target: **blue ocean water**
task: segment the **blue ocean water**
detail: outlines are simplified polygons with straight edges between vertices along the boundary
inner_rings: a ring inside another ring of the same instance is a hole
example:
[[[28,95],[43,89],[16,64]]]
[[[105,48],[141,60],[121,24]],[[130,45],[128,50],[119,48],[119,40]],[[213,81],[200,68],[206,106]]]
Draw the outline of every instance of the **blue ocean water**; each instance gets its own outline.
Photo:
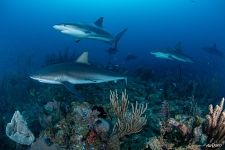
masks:
[[[118,1],[120,0],[106,1],[101,0],[95,1],[90,0],[80,1],[75,1],[71,0],[63,1],[58,0],[54,1],[49,0],[45,1],[34,0],[30,1],[25,0],[17,1],[3,0],[1,3],[1,38],[1,68],[7,68],[15,66],[14,60],[21,55],[29,55],[42,56],[49,52],[57,51],[66,47],[77,47],[78,51],[89,50],[91,59],[102,59],[108,54],[104,52],[108,45],[93,41],[83,41],[78,45],[75,44],[73,38],[67,36],[61,35],[52,28],[53,25],[59,23],[88,22],[94,22],[97,18],[102,16],[105,18],[104,23],[104,27],[114,35],[127,26],[128,31],[121,41],[118,61],[125,55],[130,52],[134,53],[140,57],[139,63],[151,64],[157,67],[157,63],[152,63],[153,58],[149,56],[149,51],[156,49],[175,45],[178,41],[182,41],[185,48],[185,52],[194,56],[196,55],[196,59],[200,61],[205,58],[206,54],[202,54],[201,47],[216,43],[221,50],[225,49],[224,42],[224,2],[223,0],[211,1],[213,0],[169,0],[154,0],[148,1],[144,0],[138,1],[132,0]]]
[[[139,65],[147,65],[158,68],[160,64],[165,65],[164,62],[159,61],[150,56],[149,52],[154,49],[174,46],[178,41],[182,41],[186,53],[194,57],[197,61],[203,65],[196,68],[196,65],[190,65],[194,70],[188,70],[194,73],[201,72],[200,70],[207,72],[215,72],[206,64],[214,59],[220,64],[215,71],[223,71],[222,63],[220,58],[214,58],[202,52],[202,47],[217,43],[219,49],[225,50],[224,41],[225,37],[224,32],[225,25],[224,16],[224,0],[219,0],[215,1],[209,0],[153,0],[149,1],[143,0],[139,1],[131,0],[119,1],[121,0],[105,1],[101,0],[95,1],[90,0],[80,1],[75,1],[71,0],[63,1],[58,0],[54,1],[41,1],[35,0],[29,1],[25,0],[17,1],[3,0],[1,3],[1,32],[0,36],[1,52],[1,70],[12,71],[15,66],[15,60],[23,55],[36,56],[32,58],[41,61],[38,57],[43,57],[49,52],[55,52],[67,48],[75,49],[78,53],[84,50],[88,50],[90,54],[90,59],[94,61],[102,60],[103,64],[106,60],[108,54],[104,52],[109,46],[95,41],[85,40],[78,44],[74,43],[74,38],[65,35],[61,35],[52,28],[53,24],[62,23],[85,22],[94,22],[97,18],[102,16],[105,18],[103,27],[115,35],[124,28],[128,28],[128,31],[122,40],[119,46],[120,51],[114,60],[119,64],[128,53],[133,53],[141,58],[134,64]]]
[[[111,45],[100,41],[83,39],[77,44],[74,37],[62,34],[53,28],[54,24],[67,23],[74,23],[78,22],[93,23],[100,17],[104,17],[104,21],[103,25],[105,30],[115,35],[125,28],[128,29],[118,45],[118,53],[112,56],[112,63],[115,65],[121,65],[125,68],[126,72],[134,72],[139,68],[146,68],[151,69],[154,73],[154,80],[163,81],[172,80],[168,82],[174,82],[176,76],[182,76],[187,81],[195,81],[204,86],[200,87],[207,89],[212,84],[203,83],[206,81],[212,82],[217,89],[215,95],[211,99],[218,99],[225,95],[225,69],[225,58],[205,52],[202,48],[212,46],[215,42],[219,51],[225,54],[225,0],[84,0],[80,1],[76,0],[0,0],[0,77],[2,78],[11,74],[18,74],[24,71],[24,67],[29,67],[26,73],[28,75],[43,66],[47,55],[61,52],[66,49],[78,56],[84,51],[88,51],[89,55],[90,63],[106,66],[110,55],[106,51]],[[150,52],[161,48],[174,47],[178,42],[182,42],[183,52],[194,59],[194,63],[188,63],[177,61],[155,58]],[[138,58],[129,62],[123,59],[130,54]]]

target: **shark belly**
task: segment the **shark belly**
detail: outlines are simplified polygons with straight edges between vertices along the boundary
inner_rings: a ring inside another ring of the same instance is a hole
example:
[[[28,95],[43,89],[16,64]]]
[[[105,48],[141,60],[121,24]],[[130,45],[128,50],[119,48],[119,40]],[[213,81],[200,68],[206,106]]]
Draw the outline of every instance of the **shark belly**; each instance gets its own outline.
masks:
[[[39,79],[38,81],[42,83],[53,84],[61,84],[61,82],[53,80]]]
[[[89,39],[97,40],[106,42],[111,43],[115,40],[107,37],[99,36],[88,36]]]
[[[62,32],[62,33],[73,36],[79,38],[83,38],[88,37],[88,34],[80,30],[64,30],[60,32]]]
[[[64,80],[63,82],[65,82],[65,81],[70,83],[73,84],[89,84],[100,83],[114,81],[125,79],[124,77],[114,77],[101,75],[87,76],[83,75],[83,77],[79,77],[67,76]]]
[[[172,60],[172,59],[171,55],[167,54],[168,53],[156,52],[151,52],[151,54],[158,58],[165,59],[167,59]]]
[[[191,62],[193,61],[188,58],[183,58],[175,56],[173,56],[173,59],[178,60],[176,61],[186,62],[193,63]]]

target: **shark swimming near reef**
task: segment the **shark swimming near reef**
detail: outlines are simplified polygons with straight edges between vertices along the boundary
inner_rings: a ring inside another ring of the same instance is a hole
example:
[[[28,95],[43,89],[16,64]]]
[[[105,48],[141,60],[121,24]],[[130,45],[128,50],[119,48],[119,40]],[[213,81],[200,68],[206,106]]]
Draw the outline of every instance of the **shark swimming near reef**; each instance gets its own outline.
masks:
[[[208,53],[213,55],[218,56],[224,57],[224,53],[218,49],[216,44],[214,44],[210,47],[207,47],[203,48],[204,51]]]
[[[188,63],[192,63],[194,62],[191,57],[190,57],[186,55],[182,52],[182,43],[180,42],[178,42],[176,46],[174,48],[170,48],[159,50],[153,51],[149,53],[156,57],[161,59],[174,60]]]
[[[121,80],[125,80],[127,84],[127,78],[112,72],[107,71],[97,68],[92,67],[89,63],[88,60],[88,52],[85,52],[80,55],[76,61],[77,62],[68,63],[64,63],[56,64],[45,67],[34,74],[31,75],[30,78],[38,81],[42,83],[53,84],[60,84],[64,85],[67,89],[73,93],[76,93],[74,85],[79,84],[86,84],[101,83],[105,82]]]
[[[98,18],[95,22],[91,24],[85,23],[64,24],[62,24],[54,25],[53,28],[60,31],[60,32],[65,34],[70,35],[76,38],[76,40],[77,44],[80,40],[85,39],[91,39],[103,41],[107,43],[113,44],[117,45],[117,43],[121,37],[126,31],[127,29],[122,30],[122,31],[115,36],[114,36],[105,30],[104,31],[103,24],[103,17]]]

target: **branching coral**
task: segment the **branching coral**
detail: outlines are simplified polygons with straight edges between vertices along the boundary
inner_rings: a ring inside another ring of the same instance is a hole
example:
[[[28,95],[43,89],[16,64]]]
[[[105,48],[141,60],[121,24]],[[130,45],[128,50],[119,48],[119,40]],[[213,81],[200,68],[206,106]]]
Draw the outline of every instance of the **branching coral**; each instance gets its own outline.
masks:
[[[219,106],[217,105],[213,110],[213,104],[209,105],[209,113],[206,117],[207,121],[206,122],[206,126],[205,131],[208,137],[207,142],[208,140],[208,144],[220,144],[224,141],[225,137],[225,109],[223,112],[224,101],[225,99],[223,98]]]
[[[213,109],[213,105],[209,105],[209,112],[206,118],[205,124],[202,124],[201,118],[197,116],[191,117],[187,120],[186,121],[183,119],[179,121],[172,118],[168,119],[168,121],[162,123],[160,131],[161,135],[159,137],[155,137],[153,142],[151,141],[152,143],[147,143],[147,148],[154,149],[155,145],[154,143],[161,143],[160,149],[161,148],[166,147],[168,150],[168,144],[173,144],[172,146],[174,150],[182,149],[199,150],[204,145],[205,145],[204,149],[207,150],[215,149],[219,149],[224,145],[225,135],[225,116],[224,103],[225,99],[223,98],[220,103],[220,105],[216,105],[215,109],[214,107]],[[202,127],[204,127],[204,130],[202,130]],[[202,131],[204,131],[204,135]]]
[[[132,109],[132,113],[131,114],[128,110],[129,101],[128,100],[128,94],[127,96],[126,91],[124,92],[122,92],[121,102],[120,104],[117,92],[118,91],[112,92],[111,90],[110,95],[110,101],[114,111],[118,119],[113,129],[113,134],[117,134],[119,138],[124,137],[122,136],[129,135],[135,133],[140,132],[147,121],[146,116],[142,117],[142,116],[145,112],[147,109],[147,104],[138,104],[138,102],[137,101],[135,105],[133,104],[131,104]]]

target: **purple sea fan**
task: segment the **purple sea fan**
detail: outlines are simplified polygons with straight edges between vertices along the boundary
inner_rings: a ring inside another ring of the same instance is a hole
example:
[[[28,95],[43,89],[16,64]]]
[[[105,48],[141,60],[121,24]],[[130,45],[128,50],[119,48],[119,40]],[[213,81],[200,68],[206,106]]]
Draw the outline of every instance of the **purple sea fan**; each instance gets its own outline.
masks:
[[[97,119],[99,114],[101,113],[96,110],[94,110],[92,111],[88,114],[87,121],[89,128],[92,129],[96,119]]]
[[[49,102],[44,106],[45,110],[47,110],[51,112],[55,110],[58,111],[60,111],[60,102],[58,102],[55,100],[50,102]]]

